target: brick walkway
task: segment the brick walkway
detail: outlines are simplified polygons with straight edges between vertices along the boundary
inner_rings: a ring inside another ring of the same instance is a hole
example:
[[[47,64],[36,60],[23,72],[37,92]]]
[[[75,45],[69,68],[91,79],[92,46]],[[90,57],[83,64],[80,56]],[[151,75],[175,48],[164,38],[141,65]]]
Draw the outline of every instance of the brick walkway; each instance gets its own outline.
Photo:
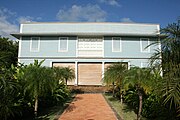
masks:
[[[59,120],[117,120],[117,119],[114,113],[111,109],[102,95],[103,94],[78,94],[75,98],[74,100],[69,106],[63,113],[60,117]]]

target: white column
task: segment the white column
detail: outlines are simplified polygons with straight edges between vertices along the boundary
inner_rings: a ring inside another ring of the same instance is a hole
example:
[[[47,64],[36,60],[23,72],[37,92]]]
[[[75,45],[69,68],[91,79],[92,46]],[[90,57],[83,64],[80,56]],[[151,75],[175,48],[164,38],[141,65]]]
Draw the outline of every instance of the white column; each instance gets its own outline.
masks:
[[[78,63],[79,62],[75,61],[75,84],[73,85],[77,86],[78,84]]]
[[[102,80],[104,77],[104,62],[102,62]]]

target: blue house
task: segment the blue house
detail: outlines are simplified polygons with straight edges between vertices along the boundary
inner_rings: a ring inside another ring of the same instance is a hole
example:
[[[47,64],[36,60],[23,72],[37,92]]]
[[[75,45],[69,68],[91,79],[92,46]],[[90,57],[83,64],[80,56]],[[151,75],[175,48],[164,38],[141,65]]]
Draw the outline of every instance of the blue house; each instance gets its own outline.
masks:
[[[18,61],[25,64],[33,63],[35,59],[41,60],[45,59],[44,66],[55,67],[59,66],[70,67],[74,69],[76,78],[72,81],[67,84],[72,85],[102,85],[102,80],[104,71],[107,66],[115,62],[122,62],[126,63],[129,67],[133,65],[141,67],[148,67],[148,61],[151,56],[157,48],[161,49],[161,46],[151,46],[147,48],[145,47],[152,43],[159,40],[160,31],[160,26],[157,24],[151,24],[129,23],[110,23],[106,22],[102,23],[90,23],[86,22],[74,23],[38,23],[27,23],[21,24],[20,28],[20,32],[12,34],[14,36],[19,39],[19,48]]]

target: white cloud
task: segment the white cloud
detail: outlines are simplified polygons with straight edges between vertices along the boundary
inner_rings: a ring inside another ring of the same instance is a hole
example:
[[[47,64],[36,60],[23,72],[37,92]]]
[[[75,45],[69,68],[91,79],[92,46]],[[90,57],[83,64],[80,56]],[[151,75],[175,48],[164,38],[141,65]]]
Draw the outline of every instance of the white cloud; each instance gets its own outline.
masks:
[[[104,3],[109,5],[116,6],[120,7],[121,6],[118,2],[118,0],[99,0],[99,2]]]
[[[123,18],[119,20],[121,20],[121,22],[131,23],[135,22],[133,21],[129,18]]]
[[[84,6],[73,5],[71,8],[67,9],[60,9],[56,16],[58,20],[63,21],[84,21],[95,22],[106,21],[106,15],[108,14],[97,5],[89,5],[91,4]]]
[[[29,16],[22,16],[17,19],[19,23],[32,22],[34,22],[34,18]]]
[[[9,10],[10,9],[4,8],[0,8],[0,36],[3,37],[7,37],[14,40],[16,39],[9,34],[19,32],[19,25],[20,23],[29,22],[33,22],[43,19],[40,17],[36,17],[36,18],[29,16],[25,16],[17,17],[16,13]]]
[[[13,16],[15,16],[15,13],[10,11],[11,10],[9,10],[5,8],[0,8],[0,35],[3,37],[7,37],[11,39],[16,39],[9,34],[12,33],[20,31],[19,30],[19,29],[17,25],[10,22],[7,20]]]

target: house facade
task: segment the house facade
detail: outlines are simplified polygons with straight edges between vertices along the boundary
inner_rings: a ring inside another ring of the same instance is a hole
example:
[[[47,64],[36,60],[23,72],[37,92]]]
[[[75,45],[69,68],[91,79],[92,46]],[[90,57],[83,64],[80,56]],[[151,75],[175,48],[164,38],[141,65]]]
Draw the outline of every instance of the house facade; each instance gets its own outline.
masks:
[[[123,62],[130,67],[132,65],[142,67],[147,67],[149,59],[154,52],[154,50],[158,48],[161,49],[161,46],[151,46],[147,48],[145,47],[152,43],[159,40],[159,32],[160,26],[157,24],[150,24],[128,23],[90,23],[87,22],[83,23],[27,23],[21,24],[20,28],[20,32],[12,34],[14,36],[19,39],[19,47],[18,62],[26,64],[33,63],[35,59],[41,60],[45,59],[44,66],[55,67],[61,66],[66,67],[70,67],[74,69],[76,78],[72,81],[67,84],[72,85],[103,85],[103,74],[107,66],[113,63],[118,62]]]

